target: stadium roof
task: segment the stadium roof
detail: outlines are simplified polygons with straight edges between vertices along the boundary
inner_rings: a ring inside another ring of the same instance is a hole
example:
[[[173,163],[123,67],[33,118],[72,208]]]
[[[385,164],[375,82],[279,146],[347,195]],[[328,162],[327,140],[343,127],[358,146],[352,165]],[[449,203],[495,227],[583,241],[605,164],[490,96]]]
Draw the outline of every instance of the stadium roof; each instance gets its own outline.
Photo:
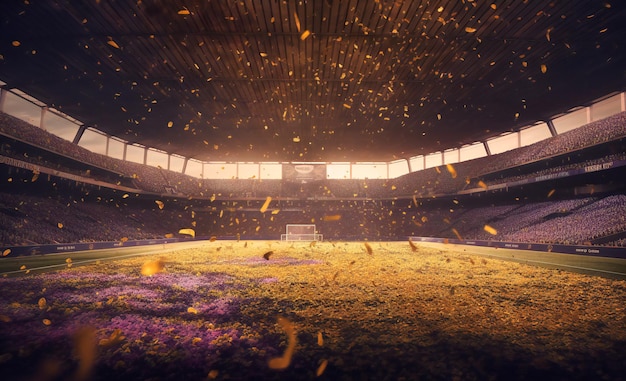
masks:
[[[121,139],[204,161],[385,161],[453,148],[533,123],[613,91],[623,91],[626,83],[626,1],[567,0],[545,1],[514,0],[508,1],[450,0],[428,1],[351,0],[251,1],[132,0],[48,1],[7,0],[0,3],[0,79],[86,124]]]

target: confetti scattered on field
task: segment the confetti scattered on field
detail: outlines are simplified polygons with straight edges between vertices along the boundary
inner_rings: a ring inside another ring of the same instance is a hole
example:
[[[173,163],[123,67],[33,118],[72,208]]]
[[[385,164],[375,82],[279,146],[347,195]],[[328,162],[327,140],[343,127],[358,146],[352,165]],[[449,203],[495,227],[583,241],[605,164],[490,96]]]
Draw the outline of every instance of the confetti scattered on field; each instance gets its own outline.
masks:
[[[623,329],[626,283],[480,257],[457,250],[443,250],[414,242],[417,252],[405,242],[317,242],[316,246],[305,242],[226,241],[219,247],[208,241],[196,247],[158,255],[168,268],[147,277],[139,269],[154,258],[138,257],[51,272],[0,279],[4,297],[0,299],[0,340],[2,373],[32,380],[46,355],[74,365],[61,368],[55,379],[72,379],[89,373],[93,380],[268,379],[453,379],[462,373],[466,379],[522,379],[529,374],[562,379],[591,378],[598,372],[614,377],[626,335]],[[276,257],[266,262],[258,252],[270,246]],[[364,258],[364,245],[376,250],[376,256]]]

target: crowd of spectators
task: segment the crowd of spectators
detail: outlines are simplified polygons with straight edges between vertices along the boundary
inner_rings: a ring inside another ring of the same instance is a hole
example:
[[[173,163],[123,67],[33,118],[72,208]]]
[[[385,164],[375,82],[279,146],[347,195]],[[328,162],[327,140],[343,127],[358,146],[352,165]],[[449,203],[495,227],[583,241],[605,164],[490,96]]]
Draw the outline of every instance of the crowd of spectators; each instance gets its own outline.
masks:
[[[156,203],[142,203],[138,205],[130,198],[126,199],[121,197],[114,199],[95,196],[90,199],[89,196],[78,198],[54,196],[30,195],[0,192],[0,245],[5,246],[83,242],[133,240],[162,238],[169,233],[175,234],[182,228],[191,226],[192,220],[190,212],[168,208],[161,210]]]
[[[475,184],[480,176],[572,151],[626,136],[626,111],[618,114],[519,149],[451,165],[425,169],[391,180],[329,180],[307,184],[293,184],[275,180],[243,179],[222,180],[200,179],[169,170],[121,160],[94,153],[9,115],[0,112],[0,133],[29,143],[35,146],[73,158],[79,162],[106,169],[129,178],[138,189],[158,194],[168,193],[196,197],[209,197],[216,195],[231,198],[262,197],[266,196],[304,198],[386,198],[401,195],[415,195],[452,194]],[[552,173],[566,168],[551,168],[544,171]]]

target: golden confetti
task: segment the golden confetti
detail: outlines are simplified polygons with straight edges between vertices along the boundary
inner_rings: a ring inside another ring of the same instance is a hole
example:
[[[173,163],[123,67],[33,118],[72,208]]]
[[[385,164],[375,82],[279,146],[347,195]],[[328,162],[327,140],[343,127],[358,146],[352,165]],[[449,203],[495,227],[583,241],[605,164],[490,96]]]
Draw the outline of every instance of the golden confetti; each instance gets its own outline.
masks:
[[[42,321],[44,325],[49,326],[52,324],[51,320],[47,319],[43,319]]]
[[[174,236],[174,234],[172,233],[166,233],[164,236],[164,237],[170,239],[168,238],[173,238]]]
[[[61,229],[62,229],[64,225],[60,222],[58,222],[57,225],[58,228]]]
[[[411,248],[413,252],[416,252],[418,249],[417,245],[415,245],[411,239],[410,237],[408,241]]]
[[[190,313],[194,314],[198,314],[198,310],[196,308],[192,307],[188,307],[187,312]]]
[[[288,345],[282,357],[273,358],[268,361],[268,365],[270,369],[285,369],[289,366],[297,343],[297,339],[294,328],[291,322],[283,317],[279,317],[277,322],[282,328],[288,336]]]
[[[299,18],[297,12],[294,11],[294,21],[296,25],[297,31],[300,32],[301,28],[301,26]]]
[[[317,339],[317,343],[320,347],[324,345],[324,340],[323,335],[321,331],[318,331]]]
[[[74,335],[74,344],[75,354],[79,362],[79,366],[73,379],[78,380],[87,380],[96,360],[97,353],[96,338],[96,330],[92,327],[87,326],[79,328]]]
[[[453,233],[454,233],[458,240],[463,240],[463,239],[457,230],[458,229],[453,228],[451,229]]]
[[[12,46],[14,47],[18,47],[22,44],[20,43],[22,42],[16,40],[12,41]]]
[[[373,250],[370,244],[369,246],[369,243],[365,242],[364,242],[364,245],[366,250],[369,255],[372,255],[373,254]]]
[[[323,359],[320,364],[316,372],[316,376],[319,377],[323,374],[328,364],[328,360],[327,359]]]
[[[113,331],[109,338],[102,339],[99,341],[99,345],[102,346],[107,347],[115,345],[124,341],[125,337],[122,333],[121,329],[118,328]]]
[[[38,305],[40,310],[42,310],[46,308],[47,306],[47,302],[45,298],[43,297],[41,297],[38,301]]]
[[[455,168],[454,168],[452,164],[446,164],[446,167],[448,171],[453,179],[457,177],[457,173]]]
[[[344,102],[343,107],[349,109],[352,107],[350,104],[346,103],[345,104]]]
[[[551,31],[555,28],[551,27],[546,30],[546,34],[545,34],[547,41],[550,41],[551,37],[550,38]]]
[[[201,342],[202,340],[202,339],[198,337],[194,337],[192,340],[192,345],[194,345]]]
[[[300,36],[300,40],[304,41],[307,37],[308,38],[311,33],[309,30],[305,30]]]
[[[181,234],[185,235],[189,235],[195,238],[195,230],[190,228],[182,228],[184,229],[180,229],[178,233]]]
[[[473,33],[476,32],[476,29],[471,27],[465,27],[465,32],[469,33]]]
[[[155,202],[161,210],[164,208],[164,204],[163,202],[159,200],[155,200]]]
[[[494,235],[497,235],[497,230],[494,228],[488,225],[486,225],[485,224],[484,229],[487,233]]]
[[[37,171],[33,171],[33,175],[31,179],[31,182],[33,182],[37,181],[38,178],[40,173]]]
[[[24,266],[23,264],[20,268],[20,270],[25,270],[26,268],[25,264]]]
[[[342,216],[338,214],[336,215],[327,215],[323,216],[322,220],[325,221],[339,221],[342,217]]]
[[[542,64],[541,67],[541,72],[545,74],[547,71],[547,66],[544,64]]]
[[[267,57],[268,55],[268,54],[264,52],[261,52],[259,53],[261,57]]]
[[[495,4],[491,4],[490,7],[495,10],[497,9],[497,5]]]
[[[219,373],[219,371],[214,369],[210,371],[209,372],[207,376],[210,379],[216,379],[218,377]]]
[[[177,12],[178,15],[189,15],[191,14],[189,10],[187,9],[182,9]]]
[[[120,49],[119,45],[114,41],[113,40],[109,40],[107,43],[109,45],[117,49]]]
[[[11,253],[11,249],[5,249],[2,254],[3,257],[5,257],[9,255]]]
[[[168,129],[169,128],[172,128],[174,124],[173,121],[169,121],[167,124]]]
[[[260,210],[261,213],[265,213],[267,210],[272,200],[272,197],[270,196],[268,196],[265,201]]]
[[[165,263],[160,259],[156,260],[154,260],[145,262],[142,266],[141,269],[141,274],[145,276],[151,276],[158,273],[163,271],[164,269]]]
[[[548,199],[549,198],[553,195],[554,195],[555,191],[556,191],[555,189],[551,189],[547,195]]]
[[[478,183],[478,186],[484,189],[487,189],[488,187],[481,179]]]
[[[270,257],[273,253],[273,251],[270,251],[266,252],[264,255],[263,253],[263,257],[265,260],[269,260]]]

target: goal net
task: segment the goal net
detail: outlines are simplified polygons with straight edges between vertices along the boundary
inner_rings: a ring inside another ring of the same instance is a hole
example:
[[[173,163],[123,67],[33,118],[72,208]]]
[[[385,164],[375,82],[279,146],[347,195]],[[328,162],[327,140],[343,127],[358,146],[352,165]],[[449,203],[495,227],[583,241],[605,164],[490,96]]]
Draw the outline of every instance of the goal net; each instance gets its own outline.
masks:
[[[281,235],[281,241],[323,241],[323,235],[317,233],[315,224],[286,224],[286,233]]]

